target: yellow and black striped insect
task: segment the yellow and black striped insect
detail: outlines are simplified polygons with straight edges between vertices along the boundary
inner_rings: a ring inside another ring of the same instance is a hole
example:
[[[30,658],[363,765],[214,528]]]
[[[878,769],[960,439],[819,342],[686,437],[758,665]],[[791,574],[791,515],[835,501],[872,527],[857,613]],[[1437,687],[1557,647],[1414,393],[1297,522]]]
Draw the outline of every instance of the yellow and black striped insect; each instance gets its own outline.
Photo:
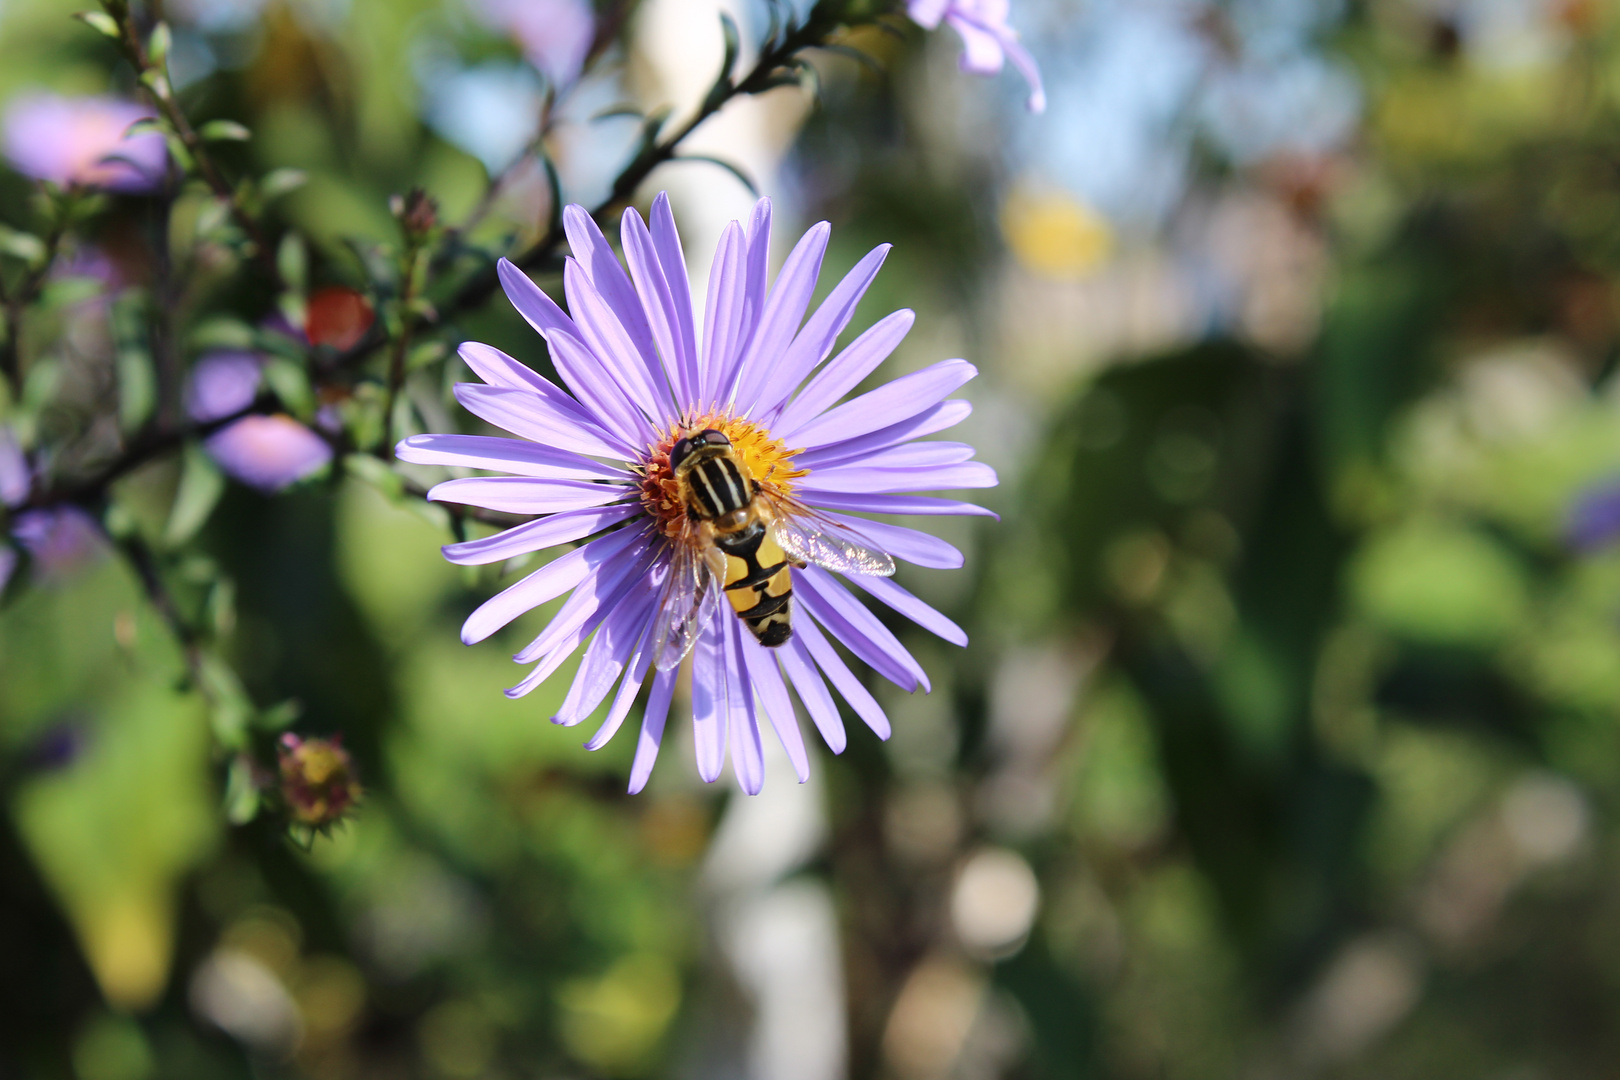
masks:
[[[707,428],[679,439],[670,450],[669,463],[687,519],[674,541],[674,556],[658,614],[660,643],[655,655],[660,670],[676,667],[685,656],[722,595],[761,645],[777,648],[791,638],[792,567],[813,563],[838,572],[885,576],[895,572],[892,557],[859,543],[848,528],[791,499],[764,490],[722,431]]]

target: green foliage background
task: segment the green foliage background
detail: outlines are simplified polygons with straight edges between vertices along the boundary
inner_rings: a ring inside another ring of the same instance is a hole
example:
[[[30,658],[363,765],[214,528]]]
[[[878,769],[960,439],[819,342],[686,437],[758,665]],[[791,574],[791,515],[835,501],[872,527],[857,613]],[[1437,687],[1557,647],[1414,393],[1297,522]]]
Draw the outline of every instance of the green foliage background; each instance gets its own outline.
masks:
[[[1568,543],[1571,504],[1620,469],[1616,280],[1620,272],[1620,44],[1608,6],[1575,2],[1538,11],[1568,38],[1557,56],[1507,71],[1473,62],[1444,18],[1403,3],[1353,4],[1320,47],[1354,65],[1365,100],[1352,147],[1329,154],[1337,179],[1302,194],[1262,167],[1197,156],[1190,194],[1254,191],[1286,204],[1323,247],[1316,329],[1288,348],[1230,329],[1063,362],[1031,391],[1026,361],[990,331],[1010,252],[997,217],[1015,181],[1010,148],[974,147],[967,167],[937,168],[938,139],[915,122],[929,48],[916,33],[870,44],[890,70],[882,79],[833,62],[788,164],[806,177],[803,217],[835,222],[828,279],[881,240],[897,247],[854,328],[897,306],[961,331],[961,350],[983,369],[974,437],[1003,471],[995,521],[941,527],[970,553],[964,572],[910,571],[905,583],[968,628],[966,653],[895,624],[935,679],[925,702],[885,695],[898,730],[888,745],[853,723],[845,755],[814,754],[829,831],[803,875],[829,886],[839,914],[852,1076],[1594,1078],[1612,1073],[1620,1027],[1620,551]],[[499,695],[545,609],[477,649],[460,646],[455,628],[497,578],[445,565],[446,516],[342,470],[272,499],[232,485],[171,572],[203,595],[232,583],[221,649],[253,702],[299,702],[298,731],[342,734],[367,788],[361,813],[305,852],[270,815],[232,826],[222,811],[228,767],[181,652],[126,562],[111,555],[67,578],[8,591],[0,628],[0,1078],[707,1076],[740,1057],[749,1006],[716,948],[702,883],[704,852],[735,793],[691,778],[689,745],[672,734],[648,793],[624,797],[632,738],[590,755],[548,722],[569,669],[516,705]],[[410,78],[412,41],[458,22],[427,0],[353,0],[319,25],[273,3],[248,35],[250,59],[186,92],[195,118],[238,117],[256,137],[224,154],[233,169],[303,168],[311,178],[277,213],[310,239],[317,272],[341,278],[343,236],[394,237],[388,196],[423,185],[453,220],[481,197],[484,167],[422,126]],[[1012,1035],[989,1066],[919,1073],[893,1051],[892,1010],[924,963],[955,970]],[[109,47],[46,0],[0,5],[0,99],[32,84],[85,92],[128,83]],[[1035,869],[1043,904],[1027,942],[1009,957],[970,957],[955,943],[947,908],[954,869],[983,844],[1014,848]],[[273,974],[303,1027],[296,1050],[278,1058],[246,1048],[197,1016],[187,990],[201,964],[233,949]],[[182,466],[166,458],[120,482],[116,512],[168,521]],[[498,301],[445,329],[545,363],[525,327]],[[1031,669],[1059,687],[1056,725],[1031,761],[1006,740],[1036,700]],[[0,171],[0,222],[30,228],[30,186]],[[1008,817],[995,798],[1009,776],[1038,790],[1038,813]],[[921,814],[945,839],[919,856],[898,825]],[[897,365],[932,362],[935,339],[912,339]],[[66,731],[79,750],[59,764],[40,749]],[[137,227],[111,210],[104,240]]]

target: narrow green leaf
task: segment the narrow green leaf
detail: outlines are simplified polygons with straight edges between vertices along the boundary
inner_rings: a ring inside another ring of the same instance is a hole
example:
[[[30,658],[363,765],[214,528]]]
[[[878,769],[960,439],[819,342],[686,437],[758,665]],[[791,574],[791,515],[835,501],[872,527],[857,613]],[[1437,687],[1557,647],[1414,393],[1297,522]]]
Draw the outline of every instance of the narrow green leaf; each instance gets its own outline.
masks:
[[[120,36],[120,29],[117,22],[110,16],[103,12],[88,11],[75,13],[74,17],[110,39],[117,40]]]
[[[268,201],[302,187],[308,181],[308,174],[302,170],[293,168],[279,168],[265,175],[261,180],[259,185],[261,196]]]
[[[33,266],[43,261],[47,252],[46,245],[39,237],[0,225],[0,251],[19,259]]]
[[[264,370],[265,379],[274,394],[290,412],[302,419],[308,420],[313,414],[315,397],[307,373],[298,362],[278,357],[266,364]]]
[[[164,68],[172,45],[172,33],[167,23],[159,21],[154,27],[149,37],[148,44],[148,56],[151,64],[158,69]]]
[[[193,327],[187,339],[190,346],[197,350],[220,349],[248,349],[253,347],[255,342],[255,331],[252,326],[232,316],[215,316],[201,321]]]
[[[137,431],[152,414],[156,401],[156,377],[150,355],[144,350],[131,348],[118,351],[115,365],[118,385],[120,430],[127,434]]]
[[[403,479],[384,462],[369,454],[353,453],[344,457],[344,466],[351,474],[373,486],[393,502],[399,500],[404,494]]]
[[[295,232],[289,232],[283,238],[277,252],[277,268],[282,278],[290,288],[301,294],[306,288],[308,258],[307,249],[301,236]]]
[[[233,669],[212,651],[202,651],[197,660],[197,674],[202,692],[212,705],[210,718],[216,740],[227,750],[245,749],[248,726],[255,712],[250,699]]]
[[[163,535],[163,544],[170,549],[181,546],[191,539],[210,516],[225,488],[224,476],[213,460],[199,444],[186,447],[183,457],[181,478]]]
[[[196,131],[204,141],[249,141],[253,134],[245,125],[229,119],[218,119],[202,124]]]
[[[226,818],[233,825],[244,825],[252,821],[258,814],[261,807],[261,795],[257,774],[258,769],[248,754],[238,754],[232,761],[227,773],[224,806]]]

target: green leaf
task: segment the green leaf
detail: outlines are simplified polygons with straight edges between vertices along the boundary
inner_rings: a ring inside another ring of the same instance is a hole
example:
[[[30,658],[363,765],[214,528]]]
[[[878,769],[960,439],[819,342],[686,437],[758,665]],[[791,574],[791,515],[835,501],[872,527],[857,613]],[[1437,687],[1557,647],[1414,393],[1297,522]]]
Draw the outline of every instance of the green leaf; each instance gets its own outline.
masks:
[[[252,326],[232,316],[214,316],[200,322],[193,327],[187,338],[188,344],[195,350],[226,349],[251,349],[255,342],[255,331]]]
[[[207,520],[225,489],[225,481],[222,472],[200,445],[192,444],[187,447],[184,454],[180,481],[163,536],[163,542],[166,547],[175,548],[189,541]]]
[[[232,760],[227,776],[224,805],[227,820],[234,825],[243,825],[252,821],[257,815],[261,807],[261,794],[257,776],[258,769],[248,754],[239,754]]]
[[[282,240],[277,253],[277,265],[278,271],[288,287],[300,293],[305,290],[307,278],[308,254],[302,238],[297,232],[289,232]]]
[[[313,415],[315,398],[307,373],[299,363],[283,358],[278,358],[269,362],[264,369],[265,380],[286,408],[301,419],[307,419]]]
[[[302,170],[293,168],[279,168],[265,175],[260,182],[260,192],[262,197],[267,200],[273,199],[302,187],[308,181],[308,174]]]
[[[150,355],[143,349],[121,349],[117,355],[116,363],[119,403],[119,429],[127,434],[137,431],[151,415],[156,403],[156,377]]]
[[[156,96],[161,100],[167,100],[172,94],[172,89],[169,79],[159,70],[149,69],[141,73],[140,81]]]
[[[77,12],[73,16],[110,39],[117,40],[121,37],[121,33],[118,23],[105,12]]]
[[[388,464],[369,454],[353,453],[344,457],[344,466],[350,473],[374,487],[391,500],[399,500],[404,494],[403,480]]]
[[[36,236],[0,225],[0,252],[11,255],[26,262],[31,266],[36,266],[45,259],[47,252],[46,244]]]
[[[406,359],[406,370],[414,370],[432,364],[444,358],[448,352],[448,345],[442,341],[425,341],[413,346]]]
[[[203,694],[212,705],[210,719],[214,734],[221,746],[231,750],[245,748],[247,728],[255,711],[249,698],[234,670],[212,651],[202,651],[197,660],[197,675]]]
[[[156,403],[156,378],[154,366],[147,344],[146,303],[144,295],[139,290],[128,290],[113,302],[111,319],[116,343],[115,368],[118,388],[120,429],[127,434],[139,429],[151,415]]]
[[[261,711],[255,721],[255,727],[267,731],[281,731],[288,727],[300,717],[304,711],[302,703],[296,699],[289,699]]]
[[[204,141],[249,141],[252,137],[252,132],[245,125],[229,119],[217,119],[205,123],[198,128],[198,134]]]
[[[155,67],[161,69],[166,66],[167,58],[172,46],[172,33],[166,23],[161,21],[156,24],[151,33],[148,42],[148,56],[151,64]]]

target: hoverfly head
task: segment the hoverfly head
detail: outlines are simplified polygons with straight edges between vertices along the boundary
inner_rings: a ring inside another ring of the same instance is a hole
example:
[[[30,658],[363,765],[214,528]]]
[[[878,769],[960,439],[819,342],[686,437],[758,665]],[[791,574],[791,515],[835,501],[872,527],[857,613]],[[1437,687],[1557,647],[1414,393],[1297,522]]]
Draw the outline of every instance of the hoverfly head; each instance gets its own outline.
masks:
[[[685,461],[696,451],[708,448],[721,448],[730,446],[730,440],[723,432],[713,429],[705,429],[682,438],[675,443],[669,454],[670,470],[678,470]]]

